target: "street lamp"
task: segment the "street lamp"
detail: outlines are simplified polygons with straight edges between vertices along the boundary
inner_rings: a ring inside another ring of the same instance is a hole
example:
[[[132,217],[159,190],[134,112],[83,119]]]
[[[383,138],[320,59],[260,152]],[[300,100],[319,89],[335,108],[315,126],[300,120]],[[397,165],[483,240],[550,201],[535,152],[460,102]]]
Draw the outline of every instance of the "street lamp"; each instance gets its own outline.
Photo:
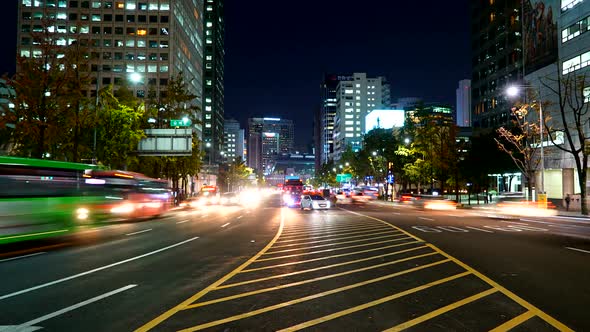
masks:
[[[545,194],[544,187],[544,173],[545,169],[544,160],[544,142],[543,129],[544,125],[543,116],[542,102],[538,101],[539,107],[539,116],[540,138],[540,147],[541,169],[541,193]],[[530,89],[534,91],[534,92],[538,92],[536,88],[530,85],[520,85],[518,86],[511,86],[506,89],[506,94],[511,97],[515,97],[519,95],[520,88],[525,89]]]
[[[377,156],[377,152],[375,151],[373,151],[372,154],[373,156]]]
[[[409,138],[405,138],[404,140],[405,144],[409,144],[410,143],[410,139]]]

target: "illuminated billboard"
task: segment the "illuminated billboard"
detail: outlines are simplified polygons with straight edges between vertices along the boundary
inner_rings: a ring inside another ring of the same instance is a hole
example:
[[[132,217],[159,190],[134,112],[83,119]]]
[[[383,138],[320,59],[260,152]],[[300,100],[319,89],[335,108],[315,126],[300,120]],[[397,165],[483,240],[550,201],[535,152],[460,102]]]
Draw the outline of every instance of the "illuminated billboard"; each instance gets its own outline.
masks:
[[[382,128],[386,129],[403,127],[405,118],[405,110],[387,109],[383,110],[373,110],[366,116],[365,121],[365,132],[368,132],[373,129],[378,128]]]

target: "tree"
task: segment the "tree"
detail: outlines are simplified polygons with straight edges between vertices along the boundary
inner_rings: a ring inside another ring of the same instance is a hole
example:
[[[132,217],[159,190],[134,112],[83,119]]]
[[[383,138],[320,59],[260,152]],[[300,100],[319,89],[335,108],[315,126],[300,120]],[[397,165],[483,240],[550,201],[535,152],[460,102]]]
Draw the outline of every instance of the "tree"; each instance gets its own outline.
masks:
[[[229,191],[235,191],[244,185],[248,181],[248,177],[252,174],[252,169],[247,167],[244,161],[241,157],[236,157],[231,163],[227,164],[223,171],[224,172],[220,171],[220,175],[219,179],[223,186]]]
[[[543,85],[558,97],[557,114],[557,120],[553,121],[545,121],[550,122],[551,126],[546,125],[549,139],[556,148],[566,153],[571,155],[575,162],[581,197],[581,213],[588,216],[587,197],[587,179],[588,157],[590,153],[590,135],[587,129],[590,122],[589,112],[590,108],[590,77],[585,73],[581,75],[568,74],[570,75],[562,75],[558,74],[556,81],[548,80],[542,81]],[[563,133],[565,141],[564,145],[555,143],[555,138],[558,133]]]
[[[532,199],[532,181],[540,163],[539,152],[538,148],[540,141],[540,129],[538,121],[528,121],[527,117],[529,110],[537,108],[539,104],[523,104],[512,109],[512,128],[501,127],[496,130],[500,137],[494,139],[501,150],[508,154],[522,174],[526,184],[529,199]]]

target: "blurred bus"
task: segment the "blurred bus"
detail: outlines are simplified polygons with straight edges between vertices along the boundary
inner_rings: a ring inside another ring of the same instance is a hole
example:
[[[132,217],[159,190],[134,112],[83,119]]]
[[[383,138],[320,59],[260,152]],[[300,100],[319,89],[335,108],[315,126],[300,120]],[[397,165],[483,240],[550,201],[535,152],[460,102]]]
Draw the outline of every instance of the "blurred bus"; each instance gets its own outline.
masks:
[[[88,217],[85,209],[80,210],[80,206],[94,206],[104,201],[104,196],[89,184],[85,182],[84,174],[88,171],[100,170],[101,166],[86,164],[52,161],[46,160],[0,156],[0,243],[16,242],[22,240],[44,237],[70,232]]]

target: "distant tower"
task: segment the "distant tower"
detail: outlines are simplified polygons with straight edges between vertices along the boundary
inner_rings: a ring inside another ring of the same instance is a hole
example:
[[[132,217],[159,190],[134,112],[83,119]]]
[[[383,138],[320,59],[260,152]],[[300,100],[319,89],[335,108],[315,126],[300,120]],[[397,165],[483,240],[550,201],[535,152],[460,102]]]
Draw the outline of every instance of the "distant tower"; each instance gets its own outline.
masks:
[[[456,125],[460,127],[471,127],[471,80],[466,79],[459,81],[459,85],[456,91]]]

